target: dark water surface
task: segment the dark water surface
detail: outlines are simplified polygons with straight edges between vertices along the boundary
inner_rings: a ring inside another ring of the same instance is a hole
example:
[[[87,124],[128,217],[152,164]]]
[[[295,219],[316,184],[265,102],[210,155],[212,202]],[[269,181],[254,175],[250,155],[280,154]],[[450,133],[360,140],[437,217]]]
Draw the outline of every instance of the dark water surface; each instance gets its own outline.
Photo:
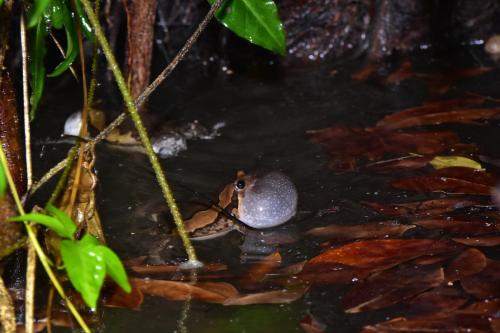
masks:
[[[387,86],[371,80],[363,83],[350,80],[351,69],[361,68],[362,63],[339,66],[327,65],[290,70],[272,80],[258,74],[224,75],[202,79],[195,84],[184,84],[182,75],[189,75],[188,71],[177,75],[160,89],[149,104],[152,110],[181,124],[196,119],[208,126],[220,121],[227,123],[219,137],[209,141],[189,141],[187,150],[162,162],[183,213],[187,217],[208,201],[189,191],[187,187],[215,200],[220,190],[234,179],[237,170],[282,170],[296,183],[299,193],[299,214],[281,230],[290,232],[298,241],[279,247],[285,265],[310,258],[320,252],[319,240],[302,236],[302,232],[314,226],[332,224],[358,224],[372,220],[375,214],[360,205],[361,201],[391,202],[405,200],[406,194],[389,189],[386,177],[361,172],[337,175],[327,169],[329,157],[318,145],[309,142],[306,130],[342,125],[357,127],[371,126],[386,114],[417,105],[430,98],[424,85],[417,80],[408,80],[397,86]],[[186,304],[147,296],[141,310],[105,309],[103,332],[180,332],[182,324],[191,332],[301,332],[299,321],[310,312],[328,326],[328,332],[357,332],[364,325],[377,322],[391,315],[391,310],[375,311],[352,315],[344,314],[341,304],[344,287],[329,286],[311,289],[303,298],[290,304],[275,305],[226,306],[193,301],[183,323],[179,324]],[[172,229],[170,216],[164,211],[157,222],[151,221],[144,212],[161,200],[161,194],[145,155],[121,151],[103,143],[98,149],[97,167],[100,184],[98,191],[99,210],[109,245],[124,259],[150,254]],[[236,272],[242,272],[250,265],[259,249],[241,250],[245,236],[234,231],[223,238],[195,243],[199,256],[203,261],[225,263]],[[46,136],[48,125],[55,138],[62,130],[63,118],[79,108],[77,92],[68,92],[67,99],[49,113],[58,115],[50,125],[41,124],[38,131]],[[471,91],[494,96],[500,82],[493,71],[480,79],[474,78],[454,84],[459,87],[450,91]],[[498,128],[492,126],[480,133],[474,128],[461,128],[463,141],[483,143],[493,149],[492,141],[499,139]],[[167,246],[157,253],[166,264],[182,261],[185,256],[177,239],[171,238]],[[65,154],[67,145],[43,145],[43,158],[38,163],[42,170]],[[418,55],[421,67],[430,70],[438,64],[428,55]],[[339,212],[318,216],[318,211],[334,208]]]

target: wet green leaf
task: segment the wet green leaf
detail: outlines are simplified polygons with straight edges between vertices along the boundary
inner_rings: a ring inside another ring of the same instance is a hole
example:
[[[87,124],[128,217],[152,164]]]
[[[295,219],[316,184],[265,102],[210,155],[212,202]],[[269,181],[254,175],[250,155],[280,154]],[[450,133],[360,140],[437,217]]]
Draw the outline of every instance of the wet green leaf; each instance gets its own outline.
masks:
[[[57,208],[50,204],[46,205],[46,210],[54,217],[60,221],[66,231],[64,236],[61,237],[72,238],[77,228],[75,224],[69,216],[63,211]]]
[[[109,248],[104,245],[99,246],[99,251],[104,258],[106,263],[106,271],[109,276],[125,291],[129,294],[131,291],[131,287],[128,281],[127,275],[125,270],[118,256]]]
[[[84,34],[87,39],[93,42],[95,41],[95,37],[90,23],[82,6],[80,0],[75,0],[75,6],[78,18],[79,18],[80,22],[80,27]]]
[[[29,66],[30,80],[32,91],[30,98],[31,109],[30,112],[30,119],[33,120],[40,102],[44,88],[46,70],[45,69],[44,60],[46,52],[45,39],[47,34],[46,27],[46,23],[44,19],[39,19],[33,38],[30,38],[34,41],[31,46],[30,57],[31,61]]]
[[[69,279],[77,291],[80,292],[87,305],[92,308],[96,307],[98,297],[106,275],[109,275],[125,292],[130,292],[131,288],[124,268],[119,258],[112,250],[105,246],[100,244],[96,238],[87,234],[79,241],[65,240],[61,241],[61,254]]]
[[[29,16],[28,27],[31,28],[37,25],[42,21],[43,21],[43,17],[42,15],[47,7],[51,4],[51,0],[34,0],[33,6],[31,10],[30,11]]]
[[[251,42],[281,55],[286,55],[286,47],[285,32],[281,21],[279,17],[276,5],[273,0],[228,0],[223,5],[221,9],[216,13],[216,17],[221,23],[239,36]],[[215,0],[208,0],[209,4],[213,4]]]
[[[0,0],[0,8],[3,4],[4,0]]]
[[[5,194],[7,186],[7,181],[5,171],[2,165],[0,165],[0,198],[2,198]],[[0,7],[1,5],[1,0],[0,1]]]
[[[63,0],[53,0],[51,7],[49,9],[53,27],[58,28],[64,27],[66,34],[66,44],[65,59],[55,68],[53,72],[47,75],[48,77],[52,77],[60,75],[69,68],[76,58],[79,51],[78,42],[78,38],[72,13],[68,6],[68,2]]]
[[[54,217],[38,213],[30,213],[10,218],[9,221],[14,221],[18,222],[25,221],[32,221],[43,225],[49,228],[58,234],[59,236],[68,238],[72,237],[73,233],[68,232],[63,223]],[[75,229],[76,231],[76,226]]]
[[[105,260],[100,252],[95,250],[99,244],[95,238],[87,234],[80,241],[66,240],[61,241],[60,248],[62,257],[66,271],[71,282],[75,288],[81,295],[87,305],[91,308],[96,308],[97,302],[106,272]]]

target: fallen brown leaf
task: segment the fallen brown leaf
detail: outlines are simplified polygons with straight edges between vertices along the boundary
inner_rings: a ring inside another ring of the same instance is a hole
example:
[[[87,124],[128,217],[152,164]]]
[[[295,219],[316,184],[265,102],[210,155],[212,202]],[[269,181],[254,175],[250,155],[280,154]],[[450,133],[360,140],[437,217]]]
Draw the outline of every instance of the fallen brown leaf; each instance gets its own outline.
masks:
[[[500,261],[488,260],[487,265],[483,270],[476,274],[471,275],[462,277],[460,281],[462,286],[466,292],[474,296],[479,299],[486,299],[491,298],[500,297]]]
[[[252,266],[241,280],[241,286],[247,289],[253,289],[257,287],[261,282],[265,280],[269,273],[273,272],[275,270],[281,265],[282,259],[280,253],[277,251],[269,255],[264,258],[257,263]]]
[[[131,293],[127,293],[115,283],[108,283],[104,290],[103,305],[107,307],[116,308],[124,308],[137,310],[140,309],[144,299],[144,295],[137,284],[134,278],[129,280],[132,289]]]
[[[468,276],[479,273],[486,267],[487,263],[487,259],[485,255],[480,251],[474,248],[469,248],[456,257],[445,270],[445,276],[447,281],[452,282],[456,281]]]
[[[300,327],[307,333],[325,333],[327,328],[326,325],[317,320],[316,318],[309,314],[307,316],[303,318],[300,322]]]
[[[238,305],[261,304],[277,304],[290,303],[299,299],[305,294],[309,287],[304,285],[296,289],[292,290],[285,289],[269,291],[256,293],[252,294],[242,295],[230,297],[223,302],[223,305]]]
[[[171,300],[177,301],[191,299],[214,303],[222,303],[228,299],[239,296],[239,293],[233,285],[225,282],[201,282],[194,284],[189,283],[164,280],[144,279],[131,279],[138,289],[144,293],[152,296],[156,296]]]
[[[373,222],[357,225],[331,225],[323,227],[319,227],[308,230],[304,235],[320,237],[334,237],[338,239],[346,239],[350,240],[366,238],[384,238],[392,236],[402,236],[406,231],[415,227],[414,225],[406,225],[393,222]]]
[[[481,237],[470,237],[456,238],[452,238],[452,240],[458,243],[465,244],[463,245],[473,246],[492,247],[500,245],[500,236],[485,236]]]
[[[468,301],[468,296],[459,288],[447,286],[439,286],[417,296],[409,301],[408,304],[409,308],[412,313],[427,314],[432,314],[448,312],[452,312],[458,309]]]
[[[431,266],[417,266],[410,264],[408,265],[401,265],[388,270],[377,273],[358,284],[354,284],[343,298],[344,309],[348,313],[355,313],[384,308],[400,303],[414,296],[439,285],[444,281],[444,274],[441,267]]]

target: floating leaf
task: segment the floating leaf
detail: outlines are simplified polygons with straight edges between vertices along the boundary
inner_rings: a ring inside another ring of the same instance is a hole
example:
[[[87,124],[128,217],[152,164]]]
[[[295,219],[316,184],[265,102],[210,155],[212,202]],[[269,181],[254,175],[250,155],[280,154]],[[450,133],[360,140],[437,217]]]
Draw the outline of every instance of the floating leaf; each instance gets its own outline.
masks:
[[[487,259],[485,255],[480,251],[474,248],[469,248],[463,252],[457,257],[452,261],[445,271],[446,281],[453,282],[459,280],[463,278],[480,272],[486,267],[487,263]]]
[[[460,156],[435,156],[429,163],[436,169],[440,169],[450,167],[464,167],[479,170],[483,169],[480,163],[468,158]]]
[[[482,220],[481,218],[472,216],[473,217],[462,218],[440,217],[425,219],[423,219],[412,221],[412,223],[431,230],[439,229],[456,235],[461,235],[470,236],[495,233],[500,229],[495,222],[487,219]]]
[[[363,202],[364,205],[378,212],[387,216],[408,216],[412,217],[421,215],[428,216],[438,215],[443,213],[455,211],[455,210],[476,205],[485,205],[485,200],[481,200],[477,198],[443,198],[439,199],[434,199],[422,201],[404,203],[390,204],[385,204],[370,202]]]
[[[217,12],[215,16],[222,24],[239,36],[251,42],[281,55],[286,55],[286,48],[285,31],[278,15],[278,11],[275,3],[271,0],[228,0]],[[216,0],[208,0],[209,4],[213,4]]]
[[[344,306],[346,313],[354,313],[385,308],[401,302],[429,289],[437,286],[444,282],[444,274],[441,267],[425,266],[418,266],[411,264],[409,265],[403,265],[374,275],[358,284],[354,285],[348,293],[343,298]]]
[[[323,227],[317,227],[309,230],[305,233],[306,235],[322,237],[333,237],[339,239],[348,239],[375,238],[381,237],[384,238],[391,236],[402,236],[406,231],[415,227],[414,225],[407,225],[391,222],[376,222],[374,223],[368,223],[356,225],[331,225]]]
[[[104,281],[106,270],[105,258],[95,248],[99,244],[96,239],[89,235],[85,235],[81,241],[66,240],[62,240],[60,244],[60,249],[65,268],[69,278],[72,284],[81,295],[87,305],[91,308],[96,308],[100,290]]]
[[[287,289],[262,292],[252,294],[242,295],[231,297],[224,301],[222,305],[238,305],[261,304],[278,304],[289,303],[295,301],[299,299],[305,294],[308,289],[308,286],[303,285],[296,289],[289,290]]]
[[[134,285],[133,281],[129,281],[132,287],[132,291],[128,293],[123,291],[117,284],[111,283],[106,283],[106,287],[103,291],[103,305],[107,307],[116,308],[125,308],[130,309],[139,310],[144,300],[144,294],[140,291],[138,287]]]
[[[490,195],[491,190],[495,183],[494,177],[486,171],[480,171],[469,168],[459,167],[454,167],[450,168],[445,168],[436,170],[427,175],[403,179],[394,180],[390,184],[397,189],[410,190],[421,192],[440,192],[485,195]]]
[[[447,312],[451,312],[458,309],[468,301],[468,296],[459,288],[444,286],[439,286],[421,294],[410,300],[408,304],[412,313],[418,312],[431,314]]]
[[[235,297],[239,295],[239,293],[233,285],[223,282],[201,282],[194,284],[182,282],[164,280],[144,279],[132,279],[132,284],[137,286],[142,292],[149,295],[161,297],[170,300],[175,300],[180,301],[192,299],[215,303],[222,303],[227,299],[231,297]]]
[[[488,260],[487,266],[482,270],[478,273],[461,278],[460,282],[465,291],[479,299],[486,299],[495,297],[496,298],[500,297],[500,261]]]

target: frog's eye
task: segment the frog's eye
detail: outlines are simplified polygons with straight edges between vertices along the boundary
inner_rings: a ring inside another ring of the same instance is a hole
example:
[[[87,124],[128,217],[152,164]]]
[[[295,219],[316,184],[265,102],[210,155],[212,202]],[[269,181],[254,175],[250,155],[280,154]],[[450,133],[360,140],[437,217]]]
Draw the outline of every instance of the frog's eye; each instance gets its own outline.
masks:
[[[243,190],[245,188],[245,184],[246,185],[244,180],[239,180],[237,181],[236,181],[235,185],[237,190]]]

